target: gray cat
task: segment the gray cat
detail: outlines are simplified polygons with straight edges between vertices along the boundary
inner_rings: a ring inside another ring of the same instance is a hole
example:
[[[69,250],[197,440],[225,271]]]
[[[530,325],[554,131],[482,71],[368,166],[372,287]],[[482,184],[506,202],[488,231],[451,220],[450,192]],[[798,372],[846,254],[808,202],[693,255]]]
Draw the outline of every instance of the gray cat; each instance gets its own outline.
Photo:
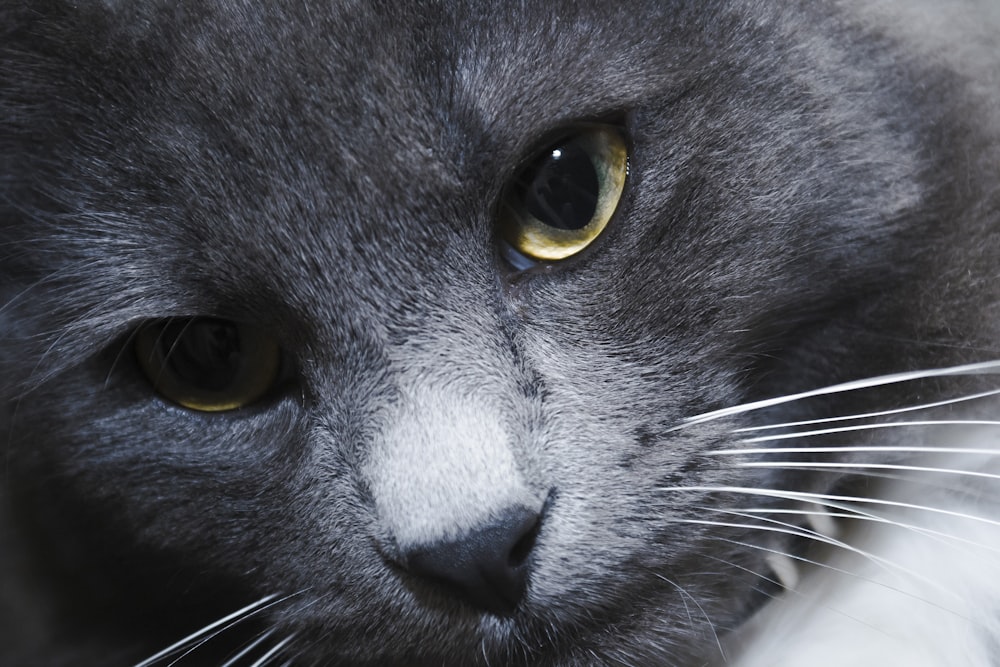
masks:
[[[543,665],[990,665],[1000,644],[1000,460],[996,425],[1000,344],[1000,2],[961,1],[351,2],[347,0],[0,0],[0,567],[0,663],[7,665]]]

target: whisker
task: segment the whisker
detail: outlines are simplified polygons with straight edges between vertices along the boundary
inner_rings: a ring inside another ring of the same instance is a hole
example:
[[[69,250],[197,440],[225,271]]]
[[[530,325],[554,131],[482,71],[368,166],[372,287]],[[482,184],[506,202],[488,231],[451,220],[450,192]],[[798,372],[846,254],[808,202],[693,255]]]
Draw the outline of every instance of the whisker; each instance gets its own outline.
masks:
[[[855,476],[893,480],[945,490],[956,490],[952,485],[943,483],[943,480],[924,476],[897,474],[888,474],[892,471],[908,472],[944,473],[962,476],[993,478],[1000,480],[1000,475],[969,470],[895,464],[873,464],[806,461],[755,461],[729,464],[737,467],[766,468],[773,466],[777,469],[788,468],[816,472],[829,472],[839,470],[851,470]],[[992,449],[947,447],[853,446],[730,449],[705,452],[707,456],[760,455],[771,454],[816,454],[871,453],[938,454],[996,457],[1000,452]]]
[[[890,422],[855,425],[788,433],[784,433],[747,438],[739,441],[750,444],[760,442],[775,441],[816,436],[880,429],[907,427],[949,426],[1000,426],[1000,421],[984,420],[927,420],[925,421]]]
[[[750,549],[760,550],[782,557],[818,567],[863,581],[874,585],[878,585],[926,603],[933,604],[924,599],[886,584],[855,573],[804,557],[757,545],[720,537],[714,539]],[[710,559],[743,571],[775,585],[783,586],[786,593],[802,598],[806,595],[795,587],[789,587],[765,575],[751,569],[718,557],[705,556]],[[870,623],[830,604],[821,603],[823,607],[835,613],[872,629],[877,629]],[[764,591],[765,595],[773,601],[780,597]],[[947,610],[956,613],[952,610]]]
[[[682,600],[685,598],[690,599],[698,608],[702,615],[705,619],[714,637],[717,647],[725,663],[726,661],[726,655],[714,623],[697,599],[681,586],[667,577],[657,572],[653,572],[654,576],[671,585],[682,595]]]
[[[839,530],[837,525],[834,520],[836,518],[827,506],[816,503],[812,503],[813,510],[803,510],[806,514],[807,520],[814,530],[819,533],[831,537],[837,537]]]
[[[295,635],[294,634],[289,636],[277,644],[254,663],[251,667],[264,667],[272,658],[277,657],[286,646],[294,639]]]
[[[269,638],[273,636],[277,630],[272,629],[265,632],[251,642],[231,658],[224,663],[221,667],[234,667],[238,662],[240,660],[249,654]]]
[[[687,487],[662,487],[660,491],[690,491],[728,493],[754,495],[794,501],[808,501],[824,504],[828,504],[822,501],[841,501],[847,503],[858,503],[915,510],[963,519],[1000,527],[1000,521],[956,511],[904,502],[858,496],[846,496],[808,492],[782,491],[758,488],[742,487],[729,487],[689,486]]]
[[[744,572],[775,586],[784,587],[781,582],[767,575],[737,563],[709,554],[705,554],[704,558]],[[740,545],[739,541],[729,540],[720,537],[716,539]],[[791,558],[797,558],[790,554],[781,553],[781,555]],[[767,593],[768,598],[775,599],[777,596]],[[748,548],[755,545],[742,545]],[[795,590],[785,586],[788,591]]]
[[[752,518],[776,525],[765,525],[716,521],[708,519],[672,519],[673,522],[709,526],[750,529],[781,534],[809,539],[835,547],[839,547],[858,554],[871,560],[876,563],[883,559],[834,538],[830,538],[805,528],[789,523],[765,517],[753,516],[743,518]],[[739,511],[716,508],[702,508],[715,512],[740,516]]]
[[[834,417],[830,417],[757,426],[750,426],[734,429],[735,433],[755,432],[760,431],[808,426],[829,423],[867,419],[873,419],[893,415],[926,410],[973,401],[993,396],[1000,395],[1000,389],[998,389],[940,401],[881,411]]]
[[[784,556],[797,561],[864,582],[884,588],[944,611],[964,620],[970,620],[966,614],[932,601],[888,583],[864,576],[852,571],[837,567],[825,562],[810,559],[806,557],[784,552],[761,545],[749,543],[719,536],[713,536],[716,540],[742,547]],[[869,623],[830,605],[824,605],[827,609],[870,627],[874,627]],[[927,581],[933,586],[948,593],[949,591],[933,581]],[[800,596],[805,594],[795,588],[787,590],[792,594]],[[752,574],[762,576],[757,573],[747,570]],[[861,556],[868,553],[861,551]]]
[[[755,519],[786,528],[793,532],[786,533],[795,536],[802,537],[834,546],[850,546],[837,538],[797,525],[771,517],[749,514],[743,509],[731,509],[715,507],[703,507],[697,508],[702,511],[733,515],[749,519]],[[747,527],[757,528],[758,526],[747,524],[741,524]]]
[[[909,576],[941,591],[941,592],[960,599],[959,595],[953,591],[911,569],[840,540],[826,536],[790,523],[766,517],[742,515],[739,511],[716,508],[705,508],[715,512],[763,521],[774,525],[769,525],[690,519],[675,519],[676,522],[703,525],[757,530],[805,538],[853,553],[867,560],[888,573],[895,571]]]
[[[883,582],[879,582],[871,578],[862,576],[852,571],[843,569],[822,561],[811,559],[805,556],[793,554],[762,545],[745,542],[720,536],[712,536],[712,539],[741,547],[764,552],[769,554],[782,556],[807,565],[819,568],[870,583],[880,585],[897,592],[914,597],[913,595]],[[775,584],[781,583],[745,568],[735,566]],[[796,588],[786,587],[788,591],[801,596],[800,591]],[[717,557],[712,559],[719,560]]]
[[[232,627],[275,605],[299,595],[304,591],[282,597],[278,595],[269,595],[216,621],[215,621],[178,641],[152,656],[136,664],[135,667],[151,667],[157,663],[183,650],[190,645],[195,644],[194,649]]]
[[[734,464],[735,467],[745,468],[790,469],[808,468],[814,470],[887,470],[958,475],[962,476],[995,480],[1000,480],[1000,475],[992,473],[959,469],[877,463],[820,462],[779,461],[769,462],[754,461],[756,462],[742,462]]]
[[[808,565],[829,570],[847,575],[861,578],[860,576],[846,570],[841,569],[821,561],[811,559],[807,557],[786,552],[762,545],[745,542],[735,539],[718,536],[711,536],[711,539],[746,548],[765,552],[769,554],[784,556]],[[752,571],[747,568],[732,564],[737,567],[768,581],[772,583],[780,585],[780,582],[774,580],[759,573]],[[716,561],[721,560],[716,557],[709,557]],[[790,588],[791,591],[797,592],[795,588]]]
[[[749,448],[716,450],[704,453],[708,456],[719,456],[757,454],[789,454],[794,453],[809,454],[832,453],[898,453],[927,454],[962,454],[992,456],[1000,455],[1000,450],[994,449],[923,446],[865,446],[833,446],[799,447]]]
[[[994,546],[952,534],[897,520],[891,519],[858,509],[847,508],[842,512],[825,512],[824,514],[833,518],[860,521],[867,521],[896,527],[942,541],[950,541],[963,543],[970,546],[1000,553],[1000,547]],[[812,513],[808,510],[801,510],[789,508],[740,508],[740,512],[753,515],[762,514],[780,514],[802,516],[809,518]],[[830,504],[841,510],[843,508],[836,504]],[[714,508],[701,508],[707,510]]]
[[[686,419],[670,430],[676,430],[725,417],[762,409],[809,398],[925,379],[938,377],[1000,373],[1000,361],[990,361],[938,369],[905,372],[885,375],[847,382],[798,393],[790,394],[707,412]]]

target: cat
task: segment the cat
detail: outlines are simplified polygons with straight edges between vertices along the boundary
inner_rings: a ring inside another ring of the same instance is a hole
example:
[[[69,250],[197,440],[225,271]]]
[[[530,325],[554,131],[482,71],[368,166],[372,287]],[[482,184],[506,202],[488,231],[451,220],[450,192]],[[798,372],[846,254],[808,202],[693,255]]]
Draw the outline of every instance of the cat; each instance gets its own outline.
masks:
[[[675,0],[604,2],[220,0],[0,0],[0,433],[0,663],[7,665],[539,665],[790,665],[992,665],[1000,648],[1000,429],[1000,4],[994,0],[829,1]]]

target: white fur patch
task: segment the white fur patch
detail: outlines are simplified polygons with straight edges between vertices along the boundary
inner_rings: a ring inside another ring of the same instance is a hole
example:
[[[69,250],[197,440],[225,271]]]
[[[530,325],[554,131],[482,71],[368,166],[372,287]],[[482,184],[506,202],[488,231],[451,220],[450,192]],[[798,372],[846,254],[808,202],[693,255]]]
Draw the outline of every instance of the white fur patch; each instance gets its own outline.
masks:
[[[510,437],[496,416],[500,413],[471,397],[441,387],[424,384],[413,388],[387,417],[371,456],[368,472],[380,517],[402,548],[454,537],[484,523],[504,509],[514,505],[534,507],[541,505],[524,483],[510,445]]]

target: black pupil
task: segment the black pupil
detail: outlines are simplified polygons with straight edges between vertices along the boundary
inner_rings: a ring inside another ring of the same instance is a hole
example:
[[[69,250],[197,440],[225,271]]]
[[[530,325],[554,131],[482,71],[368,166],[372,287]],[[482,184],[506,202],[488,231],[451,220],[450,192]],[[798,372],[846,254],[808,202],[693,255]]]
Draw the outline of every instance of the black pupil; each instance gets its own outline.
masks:
[[[598,176],[590,157],[577,143],[568,142],[555,147],[528,169],[517,184],[518,195],[528,213],[546,225],[563,230],[579,230],[589,224],[593,218],[597,207],[600,185]]]
[[[235,324],[227,321],[202,318],[172,322],[165,326],[159,338],[160,348],[166,364],[178,378],[195,387],[210,391],[224,391],[232,385],[239,372],[242,359],[239,331]]]

